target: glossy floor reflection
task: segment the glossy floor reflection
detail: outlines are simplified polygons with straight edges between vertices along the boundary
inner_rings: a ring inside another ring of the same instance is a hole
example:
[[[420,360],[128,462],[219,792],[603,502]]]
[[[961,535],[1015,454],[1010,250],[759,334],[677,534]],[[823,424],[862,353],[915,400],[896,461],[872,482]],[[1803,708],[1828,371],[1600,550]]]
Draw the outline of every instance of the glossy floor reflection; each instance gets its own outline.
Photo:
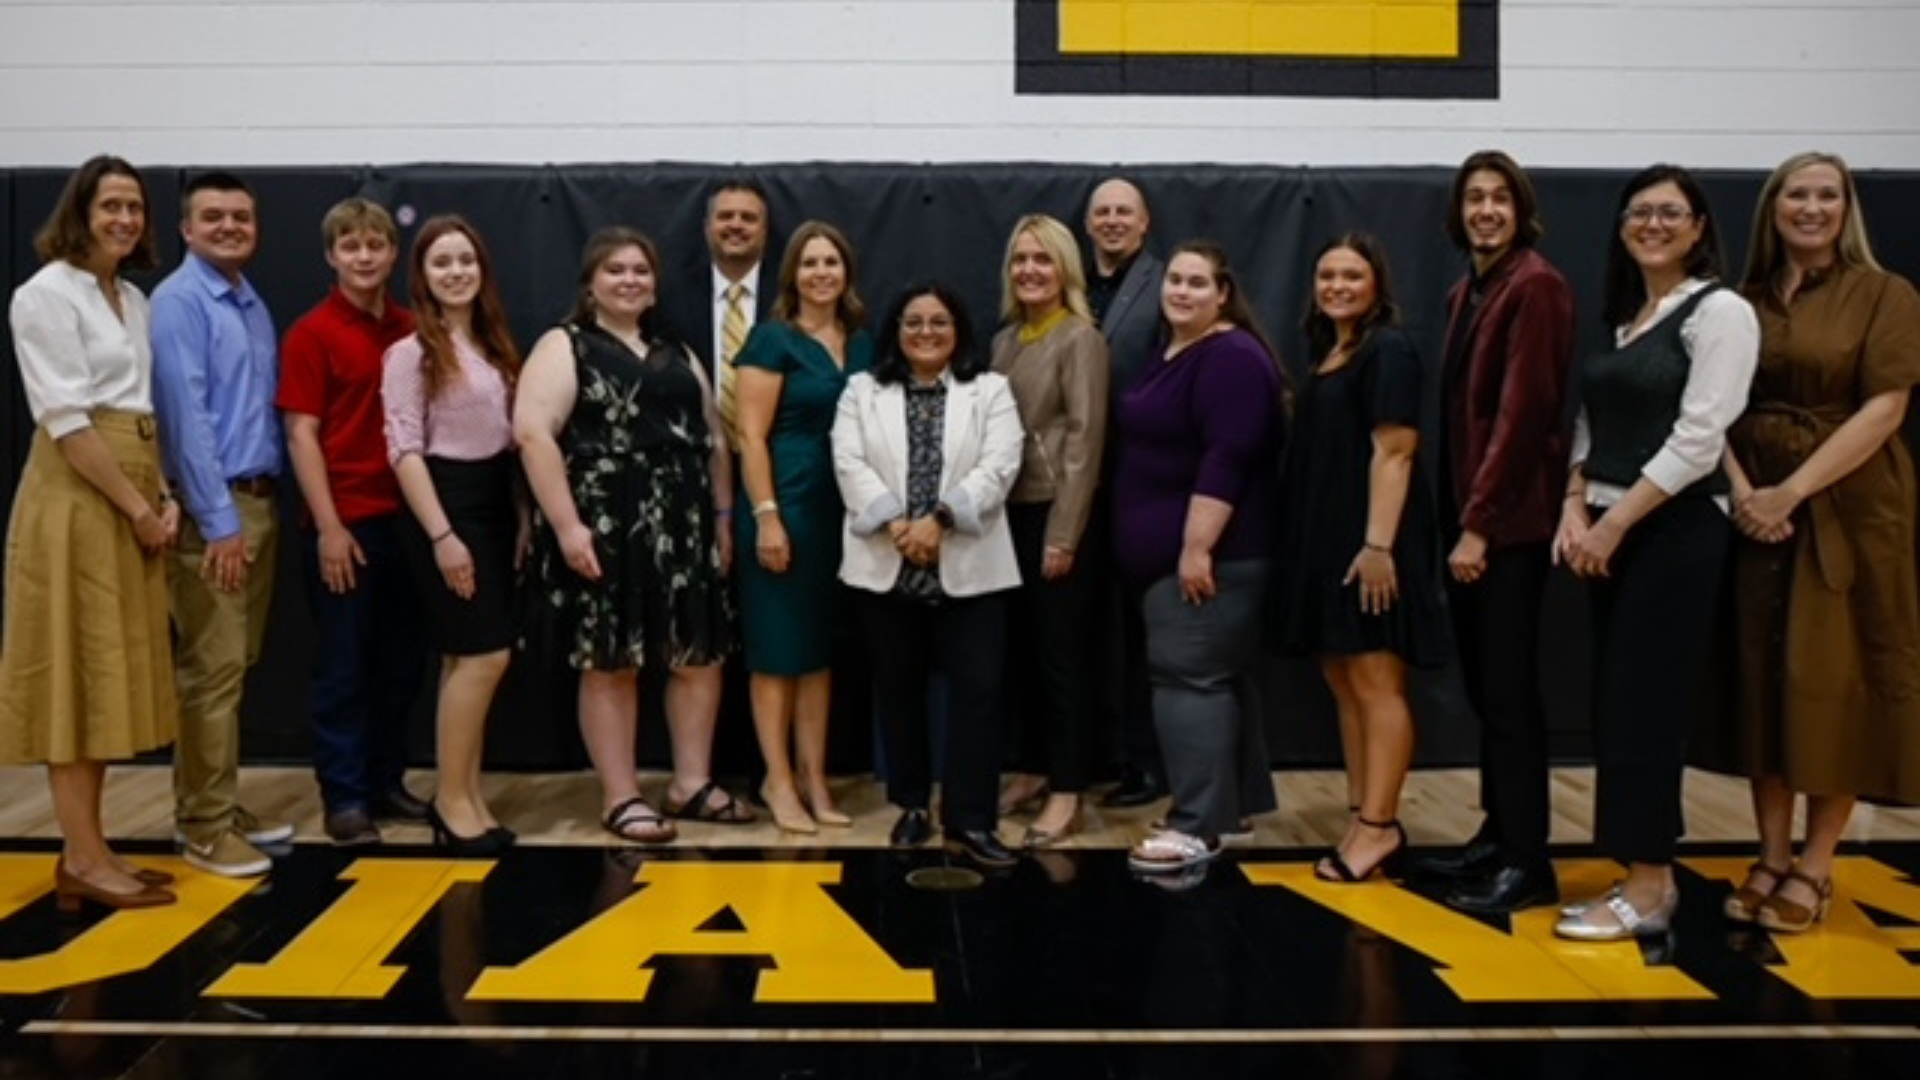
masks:
[[[1423,882],[1337,887],[1313,883],[1306,851],[1235,850],[1194,878],[1155,882],[1131,876],[1119,850],[1050,853],[960,892],[913,888],[907,873],[945,861],[938,852],[520,848],[497,862],[443,860],[403,850],[354,857],[327,847],[296,846],[257,890],[192,873],[154,845],[135,857],[182,873],[178,908],[63,919],[51,903],[51,845],[16,841],[0,854],[0,1076],[242,1078],[517,1077],[879,1078],[888,1077],[1449,1077],[1892,1077],[1910,1075],[1920,1052],[1920,844],[1880,843],[1848,849],[1833,919],[1820,932],[1791,940],[1729,927],[1717,908],[1744,861],[1733,848],[1688,848],[1678,930],[1662,942],[1578,946],[1552,939],[1550,910],[1509,919],[1467,919],[1434,905]],[[1610,868],[1571,848],[1556,853],[1570,891],[1603,885]]]

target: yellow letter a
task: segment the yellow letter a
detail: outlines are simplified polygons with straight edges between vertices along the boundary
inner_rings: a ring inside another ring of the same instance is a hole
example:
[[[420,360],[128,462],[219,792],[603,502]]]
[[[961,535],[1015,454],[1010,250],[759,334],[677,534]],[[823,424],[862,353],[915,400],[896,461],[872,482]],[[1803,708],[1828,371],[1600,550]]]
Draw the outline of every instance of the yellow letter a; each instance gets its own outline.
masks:
[[[840,879],[838,863],[669,863],[646,863],[635,877],[644,888],[514,968],[487,968],[467,993],[470,1000],[637,1001],[647,996],[653,974],[641,966],[660,955],[768,956],[775,967],[759,974],[755,1001],[772,1003],[933,1002],[932,972],[901,969],[822,889]],[[725,908],[734,911],[744,929],[720,931],[699,929]]]

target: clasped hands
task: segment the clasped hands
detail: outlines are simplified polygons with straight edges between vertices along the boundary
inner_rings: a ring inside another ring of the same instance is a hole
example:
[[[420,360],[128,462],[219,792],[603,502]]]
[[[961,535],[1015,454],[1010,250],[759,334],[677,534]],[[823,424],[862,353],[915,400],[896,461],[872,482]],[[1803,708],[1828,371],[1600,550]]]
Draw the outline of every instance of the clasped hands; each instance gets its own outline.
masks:
[[[1744,494],[1736,491],[1733,498],[1732,517],[1735,527],[1742,535],[1761,543],[1779,543],[1790,539],[1794,533],[1791,517],[1802,500],[1783,484],[1769,487],[1748,489]]]
[[[1578,499],[1570,499],[1564,511],[1552,545],[1552,561],[1557,564],[1563,563],[1578,577],[1605,577],[1610,575],[1609,563],[1624,535],[1615,518],[1603,516],[1598,523],[1592,521],[1585,503]]]
[[[181,516],[179,503],[171,499],[162,499],[157,510],[150,509],[141,513],[133,522],[136,541],[147,554],[156,554],[171,546],[177,539]]]
[[[887,529],[896,549],[908,562],[921,567],[929,567],[937,563],[939,550],[945,531],[930,513],[912,521],[900,517],[888,523]]]

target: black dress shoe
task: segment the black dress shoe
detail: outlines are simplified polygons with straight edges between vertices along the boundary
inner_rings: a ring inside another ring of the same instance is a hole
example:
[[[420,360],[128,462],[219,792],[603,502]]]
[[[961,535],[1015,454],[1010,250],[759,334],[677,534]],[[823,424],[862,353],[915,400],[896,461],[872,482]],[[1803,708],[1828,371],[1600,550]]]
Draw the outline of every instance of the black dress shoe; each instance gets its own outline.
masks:
[[[1481,836],[1477,836],[1457,851],[1425,857],[1414,862],[1416,871],[1426,874],[1459,880],[1476,879],[1499,869],[1502,864],[1502,855],[1497,843]]]
[[[1146,805],[1164,797],[1167,793],[1166,786],[1147,771],[1129,767],[1117,785],[1103,796],[1101,804],[1108,807],[1127,808]]]
[[[325,814],[324,830],[334,845],[343,847],[375,845],[381,843],[382,838],[372,818],[365,809],[354,808]]]
[[[1445,896],[1445,903],[1458,910],[1476,914],[1506,914],[1532,907],[1556,904],[1560,898],[1556,877],[1551,867],[1546,865],[1502,865],[1481,878],[1458,885]]]
[[[1017,864],[1017,857],[1000,839],[995,831],[987,830],[954,832],[950,830],[946,834],[945,848],[948,853],[963,856],[982,868],[991,869],[1005,869]]]
[[[911,808],[902,812],[891,831],[889,842],[893,848],[915,848],[921,846],[933,836],[933,830],[927,809]]]
[[[427,802],[416,797],[403,787],[397,787],[373,799],[372,815],[377,820],[417,823],[427,823],[429,807]]]

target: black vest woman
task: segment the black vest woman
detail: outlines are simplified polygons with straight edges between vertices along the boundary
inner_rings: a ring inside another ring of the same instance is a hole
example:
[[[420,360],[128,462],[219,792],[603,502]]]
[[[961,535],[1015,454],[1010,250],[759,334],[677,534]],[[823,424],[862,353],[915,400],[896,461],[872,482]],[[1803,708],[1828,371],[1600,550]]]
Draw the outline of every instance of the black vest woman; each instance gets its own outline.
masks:
[[[1597,772],[1595,842],[1602,853],[1628,866],[1627,877],[1602,896],[1566,906],[1555,933],[1578,940],[1619,940],[1665,934],[1679,901],[1671,866],[1682,825],[1681,786],[1686,738],[1699,698],[1731,530],[1722,461],[1727,430],[1745,408],[1758,354],[1758,324],[1750,304],[1716,282],[1720,249],[1704,195],[1684,169],[1656,165],[1633,178],[1623,193],[1607,266],[1605,317],[1614,328],[1613,348],[1588,359],[1578,372],[1582,406],[1576,422],[1568,490],[1554,547],[1555,558],[1589,581],[1593,629],[1593,732]]]

